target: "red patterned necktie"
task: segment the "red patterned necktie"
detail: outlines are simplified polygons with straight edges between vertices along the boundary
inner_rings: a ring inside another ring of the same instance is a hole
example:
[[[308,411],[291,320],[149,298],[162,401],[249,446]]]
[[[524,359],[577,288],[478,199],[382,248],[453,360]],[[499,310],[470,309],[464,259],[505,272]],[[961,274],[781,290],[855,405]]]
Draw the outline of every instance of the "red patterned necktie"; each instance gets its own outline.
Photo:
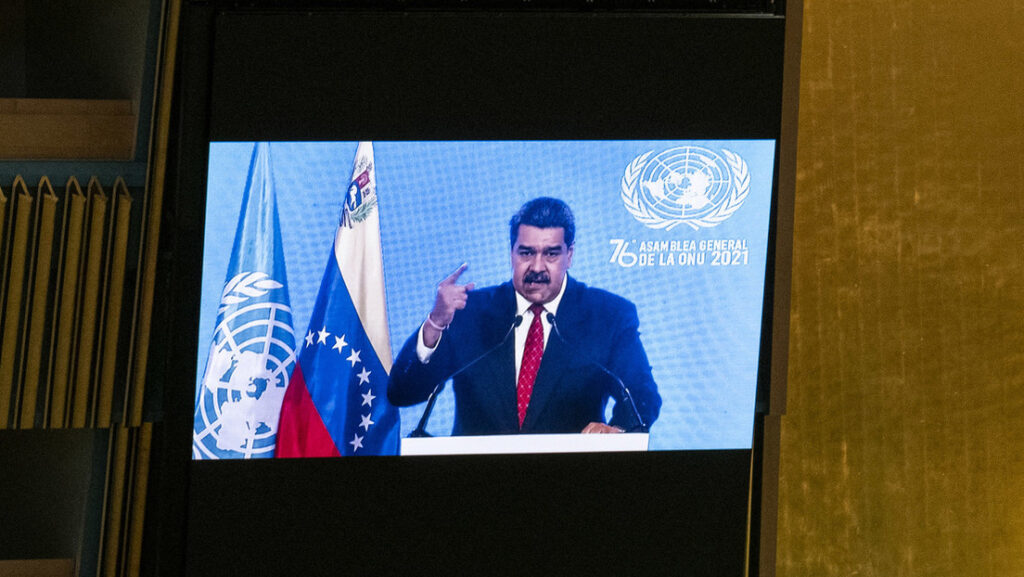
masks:
[[[543,305],[535,304],[529,307],[534,316],[528,331],[523,353],[517,385],[517,401],[519,424],[521,429],[532,392],[535,379],[543,353],[543,328],[541,317],[544,310]]]

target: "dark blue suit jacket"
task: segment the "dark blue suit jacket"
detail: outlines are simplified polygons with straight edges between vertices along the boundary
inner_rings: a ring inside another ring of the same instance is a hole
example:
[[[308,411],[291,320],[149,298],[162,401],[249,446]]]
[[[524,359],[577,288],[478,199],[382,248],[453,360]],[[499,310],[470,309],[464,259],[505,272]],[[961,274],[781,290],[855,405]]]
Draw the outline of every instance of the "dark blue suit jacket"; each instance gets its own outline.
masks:
[[[620,386],[601,367],[620,378],[631,392],[641,415],[649,426],[657,418],[661,402],[638,331],[638,319],[635,306],[627,300],[600,289],[593,289],[569,277],[556,317],[557,331],[551,330],[521,431],[518,425],[514,357],[514,337],[510,332],[517,311],[512,283],[470,291],[465,309],[458,311],[428,363],[421,363],[416,353],[418,331],[407,340],[393,365],[388,386],[388,399],[397,407],[423,403],[438,384],[447,380],[460,369],[466,368],[453,379],[456,409],[453,435],[480,435],[530,433],[578,433],[590,422],[604,422],[604,410],[610,396],[616,399],[610,424],[630,430],[638,426],[632,411],[621,399]]]

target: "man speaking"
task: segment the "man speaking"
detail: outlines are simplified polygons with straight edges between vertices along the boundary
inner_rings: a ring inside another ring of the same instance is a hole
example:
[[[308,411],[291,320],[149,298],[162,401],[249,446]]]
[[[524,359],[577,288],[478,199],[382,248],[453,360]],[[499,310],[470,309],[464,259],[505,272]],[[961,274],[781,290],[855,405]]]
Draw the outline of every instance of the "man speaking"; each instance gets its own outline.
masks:
[[[636,307],[625,299],[602,290],[588,287],[567,275],[573,256],[575,228],[573,213],[563,201],[551,198],[538,198],[525,203],[510,221],[512,281],[477,290],[472,283],[459,285],[459,278],[468,266],[464,264],[438,284],[434,306],[419,330],[406,341],[393,366],[388,385],[388,399],[396,406],[410,406],[425,401],[448,380],[452,378],[455,400],[454,435],[483,435],[533,433],[612,433],[647,430],[657,417],[661,402],[639,334]],[[616,399],[611,420],[605,424],[605,411],[609,398]]]

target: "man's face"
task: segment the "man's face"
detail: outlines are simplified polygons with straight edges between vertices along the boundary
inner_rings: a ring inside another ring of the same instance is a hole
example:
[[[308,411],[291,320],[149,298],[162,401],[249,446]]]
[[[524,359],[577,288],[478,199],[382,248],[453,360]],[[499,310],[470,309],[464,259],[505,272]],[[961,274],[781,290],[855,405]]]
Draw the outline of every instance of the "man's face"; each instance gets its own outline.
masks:
[[[511,257],[513,284],[517,292],[533,303],[544,304],[549,302],[557,296],[565,279],[565,273],[571,266],[573,247],[566,245],[564,239],[564,229],[560,227],[550,228],[540,228],[529,225],[520,225],[515,243],[512,248]]]

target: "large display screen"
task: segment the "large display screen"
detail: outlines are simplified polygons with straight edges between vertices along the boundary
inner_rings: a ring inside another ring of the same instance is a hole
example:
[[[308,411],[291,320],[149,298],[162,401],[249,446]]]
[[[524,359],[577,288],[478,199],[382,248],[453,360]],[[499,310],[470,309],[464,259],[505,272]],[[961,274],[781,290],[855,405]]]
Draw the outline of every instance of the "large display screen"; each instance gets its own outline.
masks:
[[[162,560],[183,559],[182,573],[327,575],[363,567],[385,574],[522,573],[569,575],[601,573],[733,576],[752,570],[773,541],[763,541],[762,470],[772,476],[769,427],[783,408],[788,288],[789,227],[791,148],[782,136],[784,16],[779,5],[770,14],[692,13],[669,6],[483,4],[326,6],[289,10],[270,2],[183,4],[178,121],[166,213],[166,287],[157,300],[167,343],[149,364],[162,379],[168,421],[158,494],[183,514],[165,526]],[[514,248],[510,220],[529,202],[542,197],[563,200],[575,216],[572,249],[523,225],[526,255]],[[526,257],[548,261],[547,271],[569,271],[548,309],[534,315],[516,298]],[[471,285],[463,307],[433,319],[446,328],[427,364],[405,346],[433,312],[439,287]],[[452,376],[434,399],[423,437],[412,437],[428,410],[435,379]],[[531,334],[538,316],[546,342],[538,364]],[[598,431],[625,429],[623,434],[579,434],[593,424]],[[619,379],[642,418],[635,420]]]
[[[514,278],[509,220],[526,201],[539,197],[559,198],[573,210],[576,230],[567,276],[591,288],[603,289],[635,305],[640,338],[660,402],[646,442],[650,450],[749,449],[752,442],[760,350],[775,149],[774,140],[586,140],[578,141],[276,142],[216,142],[210,143],[195,398],[193,459],[274,457],[282,428],[292,427],[288,443],[332,443],[338,455],[396,454],[423,416],[426,403],[394,408],[387,400],[388,375],[405,342],[419,330],[434,305],[438,285],[465,264],[455,283],[481,291]],[[434,438],[456,434],[457,388],[448,383],[436,397],[426,429]],[[348,232],[376,218],[379,241],[357,241]],[[575,355],[585,334],[554,334]],[[491,354],[491,343],[456,343],[478,351],[464,365]],[[622,360],[613,356],[587,360],[606,374]],[[516,383],[495,378],[488,385],[514,399]],[[622,397],[612,391],[602,415],[610,423]],[[587,331],[613,330],[599,319],[612,311],[596,310]],[[369,270],[383,268],[379,278],[349,262],[366,254]],[[313,432],[294,419],[319,419]],[[369,242],[356,249],[335,244]]]

